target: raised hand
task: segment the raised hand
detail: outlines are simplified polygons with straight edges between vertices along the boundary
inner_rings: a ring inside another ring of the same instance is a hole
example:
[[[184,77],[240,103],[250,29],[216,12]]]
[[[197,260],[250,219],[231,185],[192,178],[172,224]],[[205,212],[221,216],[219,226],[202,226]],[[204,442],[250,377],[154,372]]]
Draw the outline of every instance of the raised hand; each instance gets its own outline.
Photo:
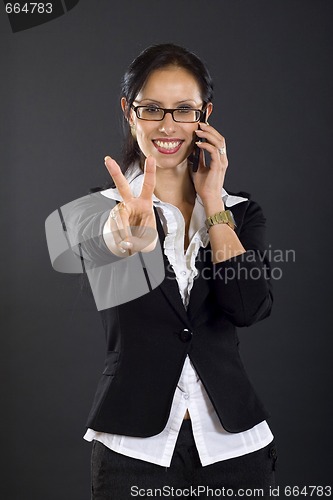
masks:
[[[117,255],[122,256],[129,255],[134,252],[147,252],[154,249],[157,241],[156,221],[154,215],[152,198],[156,180],[156,160],[152,157],[148,157],[145,162],[143,183],[141,192],[138,197],[134,197],[129,184],[116,161],[109,156],[105,157],[105,165],[113,180],[123,201],[111,210],[109,218],[107,222],[110,232],[103,236],[110,250]]]
[[[204,203],[212,202],[214,199],[221,200],[221,193],[228,164],[225,139],[219,132],[210,125],[200,122],[200,129],[196,130],[198,137],[206,139],[206,142],[197,142],[198,147],[208,152],[211,157],[210,168],[206,168],[202,159],[204,155],[201,155],[201,159],[198,171],[194,175],[193,179],[196,191],[202,199]]]

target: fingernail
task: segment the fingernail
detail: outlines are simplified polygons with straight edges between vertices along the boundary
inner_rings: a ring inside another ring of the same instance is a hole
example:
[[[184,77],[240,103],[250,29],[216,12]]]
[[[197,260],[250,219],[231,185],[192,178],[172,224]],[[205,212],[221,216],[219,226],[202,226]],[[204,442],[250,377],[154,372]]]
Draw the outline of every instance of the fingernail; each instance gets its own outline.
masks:
[[[106,156],[104,159],[105,163],[107,159],[110,159],[111,161],[111,157],[110,156]]]
[[[124,248],[128,249],[133,247],[133,244],[130,242],[128,242],[124,241],[120,243],[119,246],[122,246],[120,247]]]
[[[195,144],[199,146],[203,145],[202,144],[202,142],[200,141],[196,141]]]
[[[120,245],[119,244],[119,249],[121,253],[125,253],[126,251],[123,247],[122,249]]]

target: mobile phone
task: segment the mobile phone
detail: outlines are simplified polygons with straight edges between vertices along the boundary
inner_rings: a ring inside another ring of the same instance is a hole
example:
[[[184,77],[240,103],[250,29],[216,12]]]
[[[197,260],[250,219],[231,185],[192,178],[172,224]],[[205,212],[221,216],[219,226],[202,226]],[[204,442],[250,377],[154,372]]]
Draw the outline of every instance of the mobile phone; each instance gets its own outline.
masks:
[[[192,155],[192,171],[195,172],[197,171],[199,166],[200,152],[201,150],[195,143],[194,148]],[[206,111],[205,111],[202,116],[200,122],[206,122]],[[196,140],[201,142],[205,142],[207,140],[203,138],[197,138]],[[204,151],[202,151],[203,153],[204,155]]]

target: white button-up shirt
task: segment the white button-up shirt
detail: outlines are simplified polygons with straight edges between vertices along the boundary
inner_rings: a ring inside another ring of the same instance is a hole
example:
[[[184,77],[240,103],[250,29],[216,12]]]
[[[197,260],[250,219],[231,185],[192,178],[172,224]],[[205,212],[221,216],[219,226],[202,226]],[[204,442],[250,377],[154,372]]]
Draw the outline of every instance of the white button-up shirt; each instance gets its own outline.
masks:
[[[266,446],[274,439],[266,420],[248,430],[238,433],[229,433],[223,428],[204,387],[188,357],[187,357],[176,389],[168,421],[163,431],[157,435],[145,438],[110,434],[88,429],[84,437],[88,441],[97,440],[116,452],[162,466],[169,467],[179,432],[187,409],[190,414],[194,438],[200,459],[203,466],[250,453]],[[153,202],[159,213],[166,236],[164,243],[164,252],[167,257],[176,277],[184,307],[188,307],[193,282],[198,273],[195,264],[196,257],[201,246],[206,247],[209,241],[209,237],[204,223],[206,218],[204,208],[199,196],[196,199],[189,227],[189,246],[184,254],[185,222],[180,210],[173,205],[160,201],[154,195]],[[141,190],[143,178],[141,171],[137,170],[137,175],[130,183],[134,196],[138,196]],[[228,208],[247,199],[245,198],[229,195],[224,189],[221,196]],[[121,198],[116,188],[100,192],[104,196],[120,201]]]

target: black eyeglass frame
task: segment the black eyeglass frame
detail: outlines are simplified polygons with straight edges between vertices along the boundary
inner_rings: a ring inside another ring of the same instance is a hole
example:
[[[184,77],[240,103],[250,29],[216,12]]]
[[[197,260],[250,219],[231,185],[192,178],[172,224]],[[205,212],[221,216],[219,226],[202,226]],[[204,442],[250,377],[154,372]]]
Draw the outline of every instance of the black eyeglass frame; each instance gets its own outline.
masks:
[[[138,108],[144,108],[151,107],[148,105],[144,105],[134,106],[132,103],[131,107],[134,111],[138,119],[146,121],[163,121],[164,118],[167,113],[171,113],[173,120],[177,123],[196,123],[201,121],[205,114],[206,110],[206,105],[203,109],[185,108],[167,108],[155,107],[154,109],[162,110],[163,111],[163,115],[161,119],[148,119],[138,116]],[[184,121],[175,120],[174,115],[174,111],[185,110],[195,111],[199,113],[200,113],[197,120],[193,121]]]

